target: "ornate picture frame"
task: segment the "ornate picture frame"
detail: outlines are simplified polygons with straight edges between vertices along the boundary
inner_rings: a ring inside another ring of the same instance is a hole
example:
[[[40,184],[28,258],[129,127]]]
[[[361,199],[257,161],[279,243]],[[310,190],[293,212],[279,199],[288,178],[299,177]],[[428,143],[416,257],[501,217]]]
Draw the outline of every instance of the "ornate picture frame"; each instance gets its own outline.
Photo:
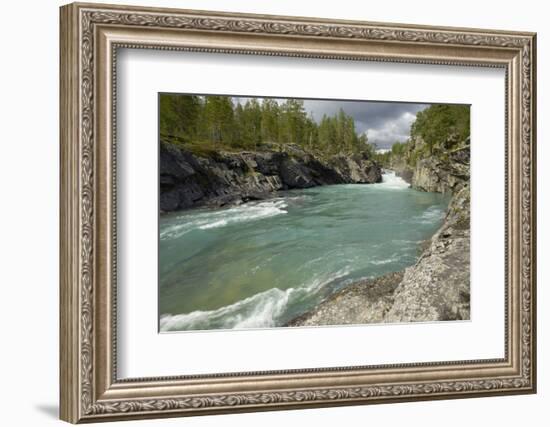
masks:
[[[536,184],[535,180],[536,136],[536,35],[532,33],[346,21],[76,3],[61,7],[60,122],[61,147],[60,292],[60,418],[71,423],[269,410],[531,393],[536,392]],[[293,370],[195,376],[117,379],[116,289],[117,249],[116,220],[116,64],[118,48],[185,51],[425,64],[486,66],[504,68],[506,75],[506,166],[506,200],[505,225],[506,257],[505,357],[500,359]]]

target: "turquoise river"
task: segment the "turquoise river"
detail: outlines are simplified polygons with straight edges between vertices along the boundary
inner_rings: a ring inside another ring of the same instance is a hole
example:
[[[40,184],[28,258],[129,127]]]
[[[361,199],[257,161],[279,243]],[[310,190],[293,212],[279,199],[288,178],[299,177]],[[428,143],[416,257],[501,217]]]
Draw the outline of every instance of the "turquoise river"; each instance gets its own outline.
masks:
[[[310,189],[281,192],[274,198],[221,209],[195,209],[161,216],[159,228],[159,320],[161,332],[191,330],[276,327],[311,309],[330,294],[360,279],[375,277],[389,272],[401,270],[415,263],[421,243],[432,236],[441,224],[449,200],[448,196],[414,190],[392,172],[388,171],[380,184],[356,184],[315,187]]]

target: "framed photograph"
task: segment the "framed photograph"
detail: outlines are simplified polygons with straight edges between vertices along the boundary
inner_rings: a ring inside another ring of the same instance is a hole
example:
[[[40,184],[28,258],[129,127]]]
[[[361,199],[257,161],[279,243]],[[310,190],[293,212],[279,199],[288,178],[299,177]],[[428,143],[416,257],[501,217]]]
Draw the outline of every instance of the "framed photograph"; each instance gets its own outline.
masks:
[[[61,418],[71,423],[497,395],[536,392],[535,121],[536,37],[531,33],[87,4],[72,4],[61,7],[61,215],[60,352]]]

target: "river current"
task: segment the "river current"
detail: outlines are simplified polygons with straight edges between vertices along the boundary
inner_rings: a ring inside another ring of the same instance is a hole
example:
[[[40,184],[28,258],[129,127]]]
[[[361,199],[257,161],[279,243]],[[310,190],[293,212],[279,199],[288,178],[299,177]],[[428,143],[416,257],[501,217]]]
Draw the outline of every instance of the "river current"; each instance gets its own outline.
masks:
[[[276,327],[311,309],[330,294],[360,279],[374,277],[413,265],[418,256],[420,243],[432,236],[441,224],[450,198],[442,194],[416,191],[389,170],[379,184],[352,184],[325,186],[282,192],[271,199],[220,209],[196,209],[161,216],[159,230],[159,311],[161,331]]]

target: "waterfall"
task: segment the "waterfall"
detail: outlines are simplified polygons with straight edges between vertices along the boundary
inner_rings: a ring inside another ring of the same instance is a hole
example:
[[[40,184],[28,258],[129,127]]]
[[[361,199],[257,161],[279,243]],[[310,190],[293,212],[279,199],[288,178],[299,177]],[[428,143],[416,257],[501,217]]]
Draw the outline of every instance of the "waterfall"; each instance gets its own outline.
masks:
[[[384,170],[382,177],[382,181],[379,185],[389,189],[406,189],[410,187],[408,183],[400,177],[396,175],[395,171],[389,170]]]

